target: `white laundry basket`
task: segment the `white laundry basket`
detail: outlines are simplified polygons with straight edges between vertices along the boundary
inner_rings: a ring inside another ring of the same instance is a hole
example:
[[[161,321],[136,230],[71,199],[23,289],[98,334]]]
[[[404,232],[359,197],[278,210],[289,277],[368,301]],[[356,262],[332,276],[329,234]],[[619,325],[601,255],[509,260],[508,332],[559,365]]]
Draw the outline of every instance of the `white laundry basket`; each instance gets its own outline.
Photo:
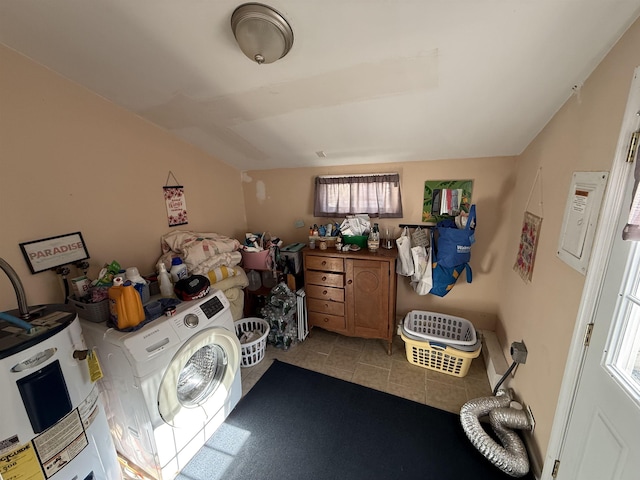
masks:
[[[269,324],[264,320],[259,318],[251,317],[240,319],[234,323],[236,334],[241,343],[241,367],[250,367],[259,363],[264,357],[267,337],[270,330]],[[243,337],[250,337],[245,341]]]
[[[404,319],[403,327],[410,337],[423,340],[438,341],[452,346],[456,349],[459,345],[468,347],[476,345],[477,339],[476,331],[472,323],[464,318],[432,312],[415,310],[409,312]]]

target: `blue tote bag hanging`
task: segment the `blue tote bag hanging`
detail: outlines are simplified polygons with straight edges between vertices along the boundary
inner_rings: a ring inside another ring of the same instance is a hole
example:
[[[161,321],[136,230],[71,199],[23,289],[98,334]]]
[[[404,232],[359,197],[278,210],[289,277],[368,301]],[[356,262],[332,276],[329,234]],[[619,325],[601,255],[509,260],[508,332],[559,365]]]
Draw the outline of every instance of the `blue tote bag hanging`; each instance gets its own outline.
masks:
[[[471,246],[475,241],[474,233],[476,224],[476,208],[475,204],[470,207],[469,215],[465,227],[461,229],[458,228],[453,220],[445,220],[438,223],[437,228],[438,235],[437,242],[437,251],[436,253],[438,264],[443,267],[451,268],[466,264],[470,261]]]
[[[432,287],[429,293],[437,296],[444,297],[455,285],[462,272],[465,271],[467,283],[472,283],[472,272],[471,268],[468,264],[464,264],[454,267],[445,267],[440,265],[437,261],[433,263],[432,272]]]
[[[434,243],[434,235],[432,231],[432,261],[432,287],[429,293],[438,296],[443,297],[448,294],[455,285],[462,273],[465,272],[467,283],[472,283],[472,270],[468,263],[465,263],[451,267],[446,267],[442,265],[435,250]]]

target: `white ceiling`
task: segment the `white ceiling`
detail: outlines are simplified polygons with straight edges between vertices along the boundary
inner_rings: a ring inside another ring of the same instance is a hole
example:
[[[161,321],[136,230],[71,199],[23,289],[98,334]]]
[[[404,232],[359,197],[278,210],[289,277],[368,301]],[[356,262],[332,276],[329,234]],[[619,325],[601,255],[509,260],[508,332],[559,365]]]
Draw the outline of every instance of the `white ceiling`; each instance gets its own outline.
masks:
[[[640,0],[263,0],[287,18],[296,36],[290,54],[273,64],[257,65],[244,56],[235,42],[230,26],[231,13],[243,0],[0,0],[0,42],[167,130],[240,170],[511,155],[519,155],[559,108],[582,83],[640,13]]]

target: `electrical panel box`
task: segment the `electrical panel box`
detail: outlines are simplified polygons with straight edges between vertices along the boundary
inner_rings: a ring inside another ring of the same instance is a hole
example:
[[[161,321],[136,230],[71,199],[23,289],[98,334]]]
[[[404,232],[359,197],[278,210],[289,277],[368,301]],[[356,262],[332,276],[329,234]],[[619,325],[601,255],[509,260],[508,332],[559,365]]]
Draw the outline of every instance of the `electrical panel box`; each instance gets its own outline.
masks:
[[[608,172],[574,172],[565,210],[557,254],[560,259],[584,275],[586,273],[602,201],[608,177]]]

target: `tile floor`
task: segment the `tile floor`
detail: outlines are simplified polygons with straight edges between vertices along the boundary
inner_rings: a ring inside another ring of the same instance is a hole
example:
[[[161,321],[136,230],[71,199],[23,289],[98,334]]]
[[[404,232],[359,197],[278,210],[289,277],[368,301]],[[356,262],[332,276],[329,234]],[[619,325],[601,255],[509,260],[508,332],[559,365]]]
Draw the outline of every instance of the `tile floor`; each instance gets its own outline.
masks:
[[[481,355],[472,362],[466,377],[460,378],[410,364],[407,359],[404,342],[399,336],[395,336],[393,344],[393,353],[390,357],[386,351],[386,342],[379,340],[352,338],[314,328],[305,340],[286,351],[267,345],[264,359],[256,366],[241,369],[243,395],[249,391],[275,359],[349,381],[458,414],[461,406],[470,399],[491,395],[491,388],[488,381],[484,361]]]

